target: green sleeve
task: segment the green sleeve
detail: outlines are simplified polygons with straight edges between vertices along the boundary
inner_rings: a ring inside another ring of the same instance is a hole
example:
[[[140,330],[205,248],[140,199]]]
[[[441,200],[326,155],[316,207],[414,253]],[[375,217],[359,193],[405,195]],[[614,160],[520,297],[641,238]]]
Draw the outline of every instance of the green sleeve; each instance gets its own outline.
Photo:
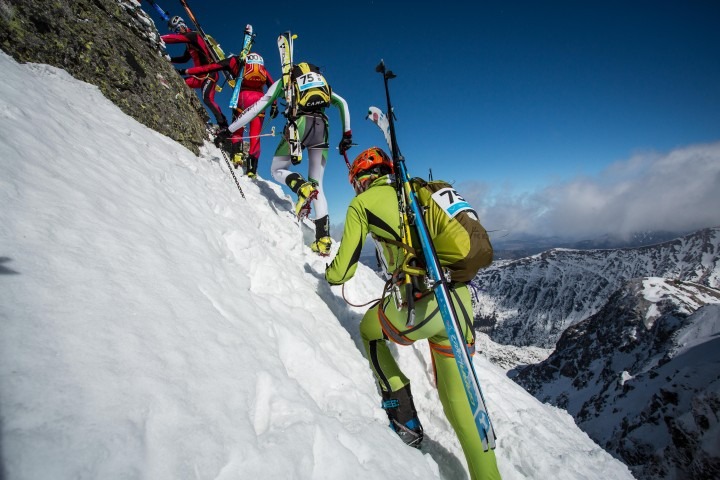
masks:
[[[333,285],[337,285],[342,284],[352,278],[356,271],[362,249],[368,233],[368,220],[361,205],[356,197],[350,204],[348,208],[343,235],[338,252],[332,262],[326,270],[325,277],[328,282]]]

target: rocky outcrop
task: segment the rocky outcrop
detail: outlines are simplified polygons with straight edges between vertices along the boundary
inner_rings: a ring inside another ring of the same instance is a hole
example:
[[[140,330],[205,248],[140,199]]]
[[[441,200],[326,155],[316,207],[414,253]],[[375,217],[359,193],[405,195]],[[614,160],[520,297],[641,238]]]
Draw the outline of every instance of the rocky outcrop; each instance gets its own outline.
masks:
[[[126,113],[145,125],[175,140],[197,153],[206,136],[205,124],[208,117],[194,92],[188,88],[169,62],[153,22],[134,0],[78,0],[68,1],[46,0],[0,0],[0,48],[20,62],[42,63],[62,68],[79,80],[98,86],[102,93]]]

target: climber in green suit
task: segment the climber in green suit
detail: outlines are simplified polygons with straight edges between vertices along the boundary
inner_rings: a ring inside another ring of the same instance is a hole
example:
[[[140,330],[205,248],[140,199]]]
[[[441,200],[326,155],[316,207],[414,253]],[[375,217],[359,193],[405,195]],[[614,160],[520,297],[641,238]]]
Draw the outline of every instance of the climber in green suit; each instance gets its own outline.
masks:
[[[436,301],[435,295],[430,290],[414,303],[415,318],[414,327],[405,326],[409,315],[402,295],[396,300],[393,295],[386,296],[367,311],[359,326],[368,360],[378,382],[390,425],[406,444],[418,447],[423,439],[423,429],[414,406],[409,380],[399,368],[388,347],[387,340],[403,345],[409,345],[420,339],[428,339],[431,350],[437,388],[444,411],[460,442],[473,480],[500,479],[494,451],[484,451]],[[377,243],[388,275],[398,274],[405,259],[405,250],[401,247],[400,216],[391,159],[379,148],[373,147],[361,153],[352,164],[349,177],[357,195],[349,204],[342,241],[336,256],[325,272],[325,279],[332,285],[343,284],[354,275],[363,245],[369,233]],[[464,326],[464,335],[469,348],[474,351],[474,335],[472,327],[472,306],[468,286],[463,283],[452,283],[450,288],[454,304]]]

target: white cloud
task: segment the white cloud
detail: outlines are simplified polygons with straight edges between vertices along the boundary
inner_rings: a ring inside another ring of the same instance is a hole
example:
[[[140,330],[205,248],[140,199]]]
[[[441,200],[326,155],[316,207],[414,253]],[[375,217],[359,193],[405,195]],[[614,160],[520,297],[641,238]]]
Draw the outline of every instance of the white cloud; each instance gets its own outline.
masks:
[[[460,185],[461,191],[472,204],[477,206],[485,226],[490,230],[505,230],[512,234],[524,234],[581,238],[610,234],[626,235],[645,230],[684,231],[720,225],[720,142],[703,145],[695,145],[674,150],[666,154],[644,153],[611,165],[597,177],[583,177],[518,195],[507,191],[491,192],[485,184],[473,183]]]

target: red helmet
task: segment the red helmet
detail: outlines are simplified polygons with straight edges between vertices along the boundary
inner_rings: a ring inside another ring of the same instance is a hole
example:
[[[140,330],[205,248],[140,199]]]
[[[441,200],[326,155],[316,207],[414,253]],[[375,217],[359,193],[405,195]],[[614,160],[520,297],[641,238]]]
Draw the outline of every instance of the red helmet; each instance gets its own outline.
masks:
[[[349,177],[349,181],[356,191],[364,191],[367,186],[367,182],[370,178],[369,175],[373,174],[376,176],[394,172],[392,159],[379,147],[371,147],[360,153],[354,160],[350,168]],[[368,177],[363,180],[364,175]]]

